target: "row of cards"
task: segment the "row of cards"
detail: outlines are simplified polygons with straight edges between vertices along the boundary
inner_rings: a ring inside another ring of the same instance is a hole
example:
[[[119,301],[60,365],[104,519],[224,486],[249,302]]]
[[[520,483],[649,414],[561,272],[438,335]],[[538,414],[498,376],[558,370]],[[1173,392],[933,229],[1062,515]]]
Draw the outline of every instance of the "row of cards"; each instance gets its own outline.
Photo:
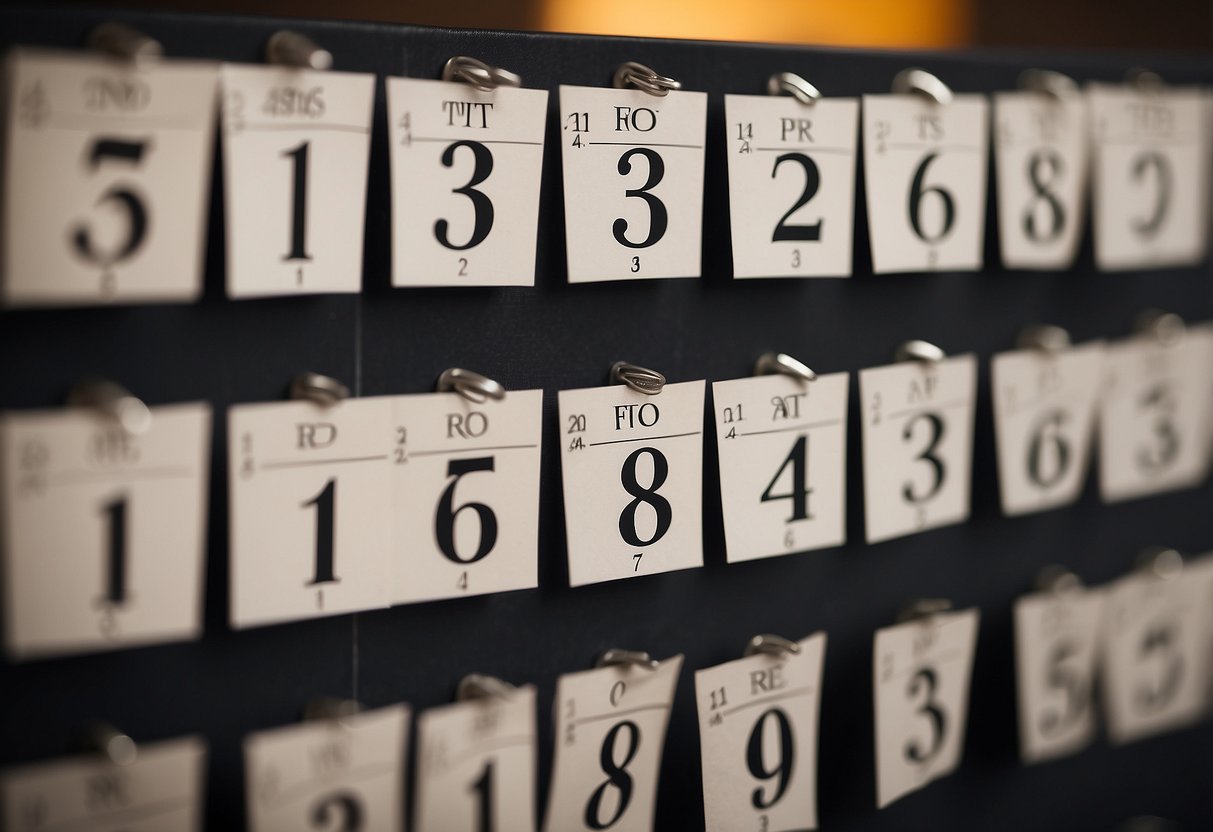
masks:
[[[537,587],[543,391],[525,390],[476,401],[457,392],[235,405],[228,412],[230,620],[240,628],[415,602]],[[156,406],[147,431],[133,435],[91,408],[8,413],[2,427],[7,646],[17,658],[200,636],[211,426],[208,403]],[[1003,510],[1013,516],[1076,501],[1085,482],[1093,439],[1099,435],[1101,492],[1108,502],[1197,485],[1209,471],[1213,395],[1213,328],[1203,324],[1168,342],[1151,333],[1116,342],[999,353],[991,366]],[[570,585],[575,586],[703,566],[705,381],[690,381],[641,392],[622,385],[559,392],[559,435]],[[778,372],[712,384],[725,546],[730,562],[775,556],[844,544],[849,373],[840,372],[805,380]],[[971,355],[906,361],[859,371],[867,542],[872,543],[964,521],[969,515],[977,358]]]
[[[1098,730],[1094,691],[1100,686],[1111,738],[1118,744],[1189,724],[1208,712],[1213,657],[1213,555],[1173,574],[1140,570],[1102,589],[1069,586],[1022,597],[1014,606],[1021,756],[1030,763],[1074,753],[1090,743]],[[755,637],[743,658],[695,672],[706,830],[816,829],[818,729],[826,635],[819,632],[795,643],[773,636]],[[656,662],[641,654],[610,650],[598,668],[561,676],[556,689],[554,762],[544,830],[652,829],[666,730],[683,656]],[[297,832],[301,829],[399,830],[403,828],[409,707],[398,705],[255,733],[244,740],[248,826],[254,832]],[[479,832],[536,830],[536,691],[475,675],[459,687],[472,694],[453,704],[425,710],[417,720],[414,832]],[[955,770],[962,756],[979,615],[972,610],[931,612],[875,633],[873,667],[877,804],[881,807]],[[166,832],[201,828],[205,743],[189,738],[140,748],[136,761],[122,767],[95,755],[5,771],[2,782],[5,828],[13,832],[84,826],[97,831],[126,829],[134,817]]]
[[[361,291],[369,160],[376,82],[375,75],[185,61],[129,62],[90,54],[17,49],[9,55],[3,299],[10,305],[191,301],[201,294],[217,90],[222,94],[222,149],[227,291],[231,298]],[[392,218],[393,286],[533,286],[545,139],[551,131],[561,146],[568,280],[575,282],[699,276],[701,272],[704,175],[708,95],[702,92],[560,86],[558,130],[548,131],[548,91],[505,87],[483,92],[466,83],[388,77],[386,84]],[[1073,263],[1082,235],[1090,169],[1096,261],[1106,271],[1198,264],[1206,254],[1213,106],[1202,87],[1144,89],[1097,83],[1084,94],[996,93],[992,118],[1002,261],[1009,268],[1059,270]],[[851,275],[861,103],[858,98],[824,98],[807,103],[786,96],[726,95],[724,105],[734,276],[749,277],[843,277]],[[863,161],[872,264],[875,272],[976,271],[982,269],[991,114],[986,95],[948,95],[946,101],[913,94],[862,96]]]

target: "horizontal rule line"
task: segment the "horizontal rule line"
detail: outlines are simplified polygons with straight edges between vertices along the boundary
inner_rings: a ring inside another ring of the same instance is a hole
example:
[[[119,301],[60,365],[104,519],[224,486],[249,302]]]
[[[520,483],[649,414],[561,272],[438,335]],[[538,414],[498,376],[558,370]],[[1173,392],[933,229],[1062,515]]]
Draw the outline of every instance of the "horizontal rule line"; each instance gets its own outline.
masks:
[[[361,134],[369,134],[371,128],[353,125],[299,122],[289,123],[245,123],[229,127],[229,132],[236,133],[246,131],[307,130],[347,132]]]
[[[814,428],[838,425],[842,423],[842,419],[832,419],[814,422],[798,424],[792,426],[763,430],[752,431],[736,434],[740,437],[770,434],[814,429]]]
[[[642,712],[654,710],[668,710],[670,705],[662,704],[653,704],[612,712],[584,717],[570,720],[569,725],[576,725],[609,719],[614,719]]]
[[[668,143],[637,142],[589,141],[587,145],[601,145],[616,146],[639,147],[664,147],[694,149],[702,149],[703,145]]]
[[[447,142],[456,143],[462,141],[474,142],[480,144],[528,145],[529,146],[540,146],[544,143],[540,141],[507,140],[460,138],[426,137],[414,136],[406,138],[405,142]]]
[[[489,451],[498,451],[522,449],[533,449],[539,446],[536,444],[518,444],[516,445],[489,446],[458,448],[443,450],[434,450],[406,452],[406,455],[410,457],[419,456],[425,456],[442,455]]]
[[[813,686],[805,686],[750,700],[742,704],[721,711],[721,716],[726,717],[739,711],[761,705],[810,694],[814,690]]]
[[[785,152],[830,153],[851,155],[854,153],[853,149],[829,147],[805,146],[788,146],[784,147],[756,147],[755,151]]]
[[[699,435],[703,432],[694,430],[693,432],[656,436],[650,436],[588,443],[591,447],[595,446],[646,441],[653,441]]]
[[[310,460],[292,460],[267,462],[260,466],[262,470],[312,466],[318,465],[355,463],[386,460],[387,454],[380,455],[340,458],[330,458]]]

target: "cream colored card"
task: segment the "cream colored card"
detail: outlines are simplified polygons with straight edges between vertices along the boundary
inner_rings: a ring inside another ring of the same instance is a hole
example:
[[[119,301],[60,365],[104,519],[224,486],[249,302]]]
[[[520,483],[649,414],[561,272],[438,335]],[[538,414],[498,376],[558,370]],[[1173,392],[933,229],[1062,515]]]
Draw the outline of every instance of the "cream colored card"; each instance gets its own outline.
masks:
[[[500,87],[487,93],[464,83],[394,77],[386,79],[392,174],[392,282],[394,286],[534,286],[539,202],[548,95],[546,90]]]
[[[780,373],[712,383],[727,557],[733,562],[841,545],[845,540],[845,490],[846,422],[849,376],[846,372],[819,376],[808,384]]]
[[[0,776],[4,828],[10,832],[43,832],[47,830],[88,830],[92,832],[201,832],[204,828],[206,742],[198,736],[141,744],[134,762],[119,766],[99,754],[83,755],[8,769]]]
[[[223,132],[227,294],[231,298],[328,293],[356,293],[361,290],[365,212],[375,76],[371,74],[308,70],[282,66],[225,64],[222,69],[224,97]]]
[[[704,381],[666,384],[660,394],[650,396],[620,385],[558,392],[562,467],[570,584],[574,586],[702,566],[702,485]]]
[[[544,832],[569,832],[611,829],[615,832],[644,832],[653,830],[655,804],[666,730],[683,658],[680,654],[662,662],[657,669],[634,666],[611,666],[562,675],[557,683],[555,755]]]
[[[725,114],[734,277],[850,277],[852,269],[854,211],[858,133],[859,100],[854,98],[822,98],[807,106],[788,96],[725,95]]]
[[[674,277],[700,277],[707,93],[675,90],[660,98],[639,90],[561,85],[559,89],[560,123],[568,277],[570,283]]]
[[[919,95],[864,95],[863,102],[865,185],[873,270],[877,273],[938,271],[980,271],[983,260],[987,176],[988,102],[983,95],[957,95],[949,104],[937,104]]]
[[[211,433],[211,407],[203,402],[153,407],[148,431],[132,436],[107,417],[84,408],[8,413],[2,419],[3,458],[6,642],[10,656],[25,658],[199,638],[201,631]]]
[[[820,632],[799,641],[801,653],[775,655],[760,653],[696,672],[695,683],[699,721],[706,827],[709,832],[729,832],[746,829],[799,830],[817,828],[816,776],[818,724],[826,635]]]
[[[1103,377],[1103,343],[1098,341],[1052,353],[1033,348],[997,354],[990,363],[1000,490],[1003,513],[1011,517],[1071,504],[1080,496],[1088,473]]]
[[[4,185],[4,302],[10,306],[188,302],[201,296],[218,67],[211,63],[169,60],[134,62],[83,51],[65,52],[18,48],[7,55],[8,115]]]
[[[318,720],[252,733],[244,739],[244,756],[248,827],[251,832],[299,832],[304,829],[345,830],[355,829],[361,832],[399,832],[404,826],[405,761],[410,711],[407,705],[394,705],[343,718]]]
[[[1101,639],[1102,592],[1080,587],[1073,590],[1041,592],[1020,597],[1014,607],[1015,647],[1021,760],[1029,764],[1077,753],[1090,744],[1098,728],[1093,697]]]
[[[874,654],[877,784],[878,809],[954,771],[961,760],[966,727],[970,680],[977,637],[979,613],[975,608],[962,611],[942,614],[878,630],[875,637]]]
[[[507,699],[487,696],[426,710],[419,715],[417,729],[416,832],[534,832],[536,825],[535,801],[536,735],[536,693],[533,686],[516,688]]]
[[[392,597],[394,516],[393,467],[401,440],[393,426],[395,402],[392,397],[353,398],[328,407],[305,401],[236,405],[228,413],[231,589],[231,620],[234,627],[241,628],[387,606]]]
[[[964,522],[969,517],[973,427],[977,367],[975,355],[965,354],[936,362],[905,362],[859,371],[861,404],[866,532],[867,542],[873,543],[937,527]]]
[[[398,442],[393,456],[395,532],[393,558],[395,574],[394,603],[404,603],[537,587],[537,570],[540,460],[542,429],[542,390],[509,391],[503,400],[474,404],[457,393],[437,393],[394,397],[394,425]]]

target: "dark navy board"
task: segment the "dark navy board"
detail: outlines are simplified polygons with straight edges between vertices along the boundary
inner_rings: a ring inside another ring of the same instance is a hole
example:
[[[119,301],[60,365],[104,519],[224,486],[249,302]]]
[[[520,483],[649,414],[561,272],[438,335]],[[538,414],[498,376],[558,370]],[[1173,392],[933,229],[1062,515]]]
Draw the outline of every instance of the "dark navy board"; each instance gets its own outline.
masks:
[[[76,47],[102,19],[127,20],[162,41],[169,55],[257,63],[268,35],[284,26],[304,31],[333,52],[337,69],[434,78],[451,55],[469,54],[521,73],[527,86],[551,89],[536,288],[391,290],[387,137],[382,84],[377,89],[363,295],[231,302],[223,297],[222,183],[215,177],[205,295],[199,305],[0,312],[0,407],[56,407],[73,381],[96,374],[119,380],[150,403],[205,399],[216,405],[205,636],[197,642],[0,667],[0,765],[60,756],[85,720],[105,717],[142,742],[198,731],[209,739],[208,827],[235,831],[245,823],[241,740],[248,732],[293,722],[307,700],[324,695],[353,696],[372,707],[405,700],[420,709],[449,701],[458,678],[477,670],[540,689],[540,797],[545,798],[551,763],[551,706],[557,675],[587,667],[602,649],[614,646],[687,656],[670,724],[657,811],[658,830],[701,829],[703,812],[692,670],[736,658],[751,634],[828,632],[820,749],[820,815],[822,829],[1043,830],[1108,829],[1131,815],[1152,814],[1178,820],[1184,829],[1208,829],[1213,815],[1213,732],[1203,726],[1113,750],[1103,742],[1067,760],[1025,769],[1017,761],[1011,606],[1045,564],[1064,561],[1091,583],[1109,581],[1129,569],[1139,548],[1160,541],[1194,553],[1213,548],[1209,487],[1109,507],[1100,504],[1092,478],[1077,506],[1010,520],[999,511],[987,359],[1012,344],[1021,326],[1042,321],[1064,325],[1077,340],[1126,334],[1139,310],[1153,305],[1205,320],[1213,299],[1208,268],[1105,275],[1094,271],[1088,238],[1077,267],[1060,274],[1008,273],[999,268],[991,205],[983,273],[872,277],[862,199],[857,200],[856,277],[850,280],[731,280],[722,93],[760,93],[773,71],[794,70],[832,96],[886,91],[897,70],[921,64],[962,92],[1010,89],[1025,66],[1056,68],[1080,79],[1119,80],[1128,66],[1149,66],[1173,82],[1211,81],[1213,64],[1206,55],[911,54],[171,15],[2,10],[0,42]],[[897,343],[924,337],[953,352],[975,350],[982,359],[970,522],[869,547],[863,543],[859,426],[851,384],[847,547],[737,565],[725,564],[712,431],[705,436],[705,568],[569,590],[557,444],[556,390],[603,384],[611,361],[625,359],[660,369],[675,381],[744,376],[763,350],[785,350],[824,372],[887,364]],[[447,366],[473,367],[512,387],[546,390],[539,589],[234,632],[228,628],[226,409],[232,403],[279,399],[293,374],[310,369],[346,380],[361,395],[422,392]],[[603,85],[624,60],[638,60],[709,94],[703,278],[568,286],[565,277],[556,85]],[[908,599],[943,596],[982,609],[967,742],[959,772],[880,812],[875,809],[870,639]]]

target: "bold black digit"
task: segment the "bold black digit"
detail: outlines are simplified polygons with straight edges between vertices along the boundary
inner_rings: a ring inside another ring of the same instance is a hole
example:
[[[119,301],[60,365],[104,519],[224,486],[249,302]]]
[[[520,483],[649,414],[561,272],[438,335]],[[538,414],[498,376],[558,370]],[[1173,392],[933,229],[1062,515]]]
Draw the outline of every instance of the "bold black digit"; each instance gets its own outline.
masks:
[[[1050,488],[1058,483],[1067,472],[1070,462],[1070,446],[1061,432],[1069,417],[1063,410],[1052,410],[1042,415],[1030,433],[1031,438],[1028,446],[1027,471],[1029,480],[1038,487],[1044,489]],[[1051,460],[1053,464],[1046,464],[1046,460]]]
[[[472,502],[454,508],[454,493],[460,477],[469,473],[494,470],[494,457],[452,460],[448,464],[447,476],[452,478],[440,498],[435,519],[435,534],[439,548],[443,555],[454,563],[463,564],[474,563],[486,557],[495,545],[498,533],[497,519],[491,508],[482,503]],[[480,535],[476,550],[469,558],[461,558],[456,549],[454,538],[455,523],[459,513],[467,510],[473,511],[479,519]]]
[[[797,439],[789,453],[762,494],[760,501],[764,502],[785,499],[792,500],[792,515],[785,521],[789,523],[812,518],[809,509],[809,496],[812,492],[807,483],[808,447],[808,435],[802,435]],[[792,486],[790,492],[779,494],[772,493],[776,484],[790,465],[792,470]]]
[[[947,723],[946,716],[940,706],[933,699],[938,686],[938,678],[935,670],[930,667],[922,667],[911,679],[907,693],[911,699],[916,697],[925,689],[922,706],[917,713],[927,716],[931,726],[931,741],[925,751],[916,738],[906,743],[904,751],[906,758],[913,763],[925,763],[937,754],[942,747]]]
[[[347,791],[324,796],[313,805],[310,818],[311,828],[328,832],[359,832],[364,828],[365,818],[361,803],[357,796]]]
[[[470,790],[475,793],[477,800],[477,813],[478,823],[476,827],[477,832],[494,832],[495,826],[493,822],[494,790],[494,760],[488,760],[485,765],[480,776],[472,785]]]
[[[923,494],[915,494],[912,481],[903,485],[903,498],[910,503],[921,503],[931,499],[939,492],[945,480],[946,468],[943,461],[935,454],[944,435],[944,421],[940,415],[929,412],[922,412],[917,414],[908,421],[903,431],[903,441],[909,441],[913,438],[915,427],[921,420],[929,425],[930,437],[926,447],[915,460],[925,462],[932,468],[933,478],[931,486]]]
[[[631,546],[640,547],[651,545],[661,539],[670,528],[672,521],[672,508],[669,502],[657,492],[668,477],[668,463],[663,454],[657,449],[645,447],[632,452],[626,459],[621,470],[621,482],[626,492],[634,497],[620,514],[618,526],[621,538]],[[655,527],[651,537],[645,541],[641,539],[636,528],[636,513],[641,504],[649,504],[656,516]],[[652,462],[653,476],[649,487],[642,487],[637,480],[637,465],[641,455],[648,455]]]
[[[805,176],[805,186],[798,200],[780,219],[773,232],[772,241],[797,241],[814,242],[820,240],[822,231],[823,219],[808,225],[786,225],[787,220],[799,209],[810,201],[820,187],[820,172],[814,161],[805,154],[792,152],[783,154],[776,158],[772,172],[772,178],[776,177],[780,165],[786,161],[798,163],[803,169]]]
[[[453,143],[445,148],[441,158],[442,165],[449,168],[453,166],[456,151],[463,146],[472,152],[474,164],[472,175],[467,184],[459,188],[453,189],[453,193],[460,194],[471,200],[474,211],[474,224],[472,233],[468,241],[461,245],[453,244],[448,237],[449,223],[445,218],[437,220],[434,227],[435,236],[439,243],[450,249],[463,251],[472,248],[484,241],[492,230],[494,219],[494,207],[488,196],[474,188],[486,180],[493,171],[494,161],[491,151],[478,141],[462,140]]]
[[[755,723],[747,743],[746,758],[747,768],[752,776],[760,780],[778,779],[769,797],[764,786],[753,789],[751,800],[753,807],[760,810],[770,809],[783,797],[789,784],[795,763],[795,745],[790,720],[780,708],[771,708],[764,712]],[[779,763],[772,769],[767,767],[764,758],[764,730],[768,719],[774,720],[779,741]]]
[[[910,187],[908,208],[910,224],[915,234],[926,243],[938,242],[950,233],[955,221],[955,205],[952,195],[941,186],[923,187],[929,165],[939,156],[938,152],[931,152],[924,157],[916,170]],[[943,221],[938,231],[932,235],[928,235],[922,228],[920,214],[922,200],[928,194],[934,194],[939,198],[943,211]]]
[[[108,252],[99,251],[93,240],[89,227],[83,223],[77,226],[71,236],[73,248],[81,258],[106,268],[131,257],[145,241],[149,226],[149,218],[141,196],[130,185],[116,184],[102,195],[96,204],[100,205],[109,202],[117,204],[127,215],[127,235],[123,242]],[[94,171],[107,159],[127,163],[135,167],[141,164],[150,140],[133,141],[101,138],[94,142],[89,151],[89,169]]]
[[[631,157],[638,155],[643,156],[648,162],[648,175],[643,187],[636,189],[627,189],[624,196],[640,198],[647,204],[650,214],[649,232],[643,241],[633,243],[627,239],[628,221],[620,217],[614,221],[612,229],[614,238],[622,245],[629,248],[645,248],[655,244],[663,237],[668,227],[668,213],[664,204],[659,198],[648,192],[661,182],[665,171],[664,161],[658,153],[649,148],[638,147],[626,151],[619,159],[617,167],[619,175],[628,175],[632,169]]]
[[[1151,447],[1139,448],[1137,458],[1138,466],[1149,474],[1168,467],[1177,459],[1180,445],[1180,438],[1174,418],[1177,405],[1171,387],[1165,383],[1159,383],[1148,389],[1140,400],[1140,408],[1156,410],[1153,435],[1156,441]]]
[[[635,757],[640,745],[641,736],[639,727],[631,720],[625,720],[614,725],[605,736],[600,753],[600,768],[609,777],[594,790],[586,807],[584,817],[585,825],[594,830],[606,830],[619,821],[629,805],[633,789],[633,781],[626,769]],[[606,820],[602,818],[602,802],[609,787],[613,787],[619,792],[615,810]],[[628,735],[626,748],[621,762],[616,762],[616,747],[619,736],[624,730]]]
[[[306,239],[307,225],[306,220],[309,147],[311,143],[304,141],[294,149],[285,151],[280,155],[291,159],[293,164],[292,193],[292,213],[290,251],[282,257],[283,261],[298,260],[311,261],[311,257],[306,250]]]
[[[302,504],[304,508],[316,506],[315,565],[314,577],[307,585],[312,585],[340,581],[334,574],[334,527],[335,479],[330,479],[316,497]]]
[[[1074,671],[1069,661],[1075,654],[1075,646],[1065,641],[1056,644],[1049,656],[1046,683],[1050,689],[1061,691],[1064,696],[1064,704],[1061,708],[1047,710],[1041,715],[1039,726],[1041,733],[1047,736],[1054,735],[1074,724],[1085,713],[1087,697],[1086,686],[1080,675]]]
[[[1033,190],[1032,198],[1026,207],[1023,219],[1024,231],[1029,240],[1039,243],[1054,241],[1064,229],[1066,216],[1064,208],[1059,199],[1049,188],[1057,183],[1063,175],[1064,168],[1062,160],[1056,152],[1050,149],[1038,149],[1028,159],[1028,178]],[[1047,216],[1047,222],[1040,222],[1040,206],[1044,206]]]
[[[104,505],[102,511],[106,517],[107,527],[106,587],[103,600],[107,605],[117,606],[123,604],[126,599],[127,529],[127,501],[124,495]]]
[[[1178,649],[1175,627],[1169,624],[1159,624],[1150,627],[1144,635],[1139,650],[1140,657],[1143,662],[1154,656],[1160,657],[1163,669],[1157,685],[1144,684],[1137,690],[1136,703],[1139,709],[1145,711],[1157,711],[1169,705],[1179,691],[1184,672],[1183,658]]]
[[[1153,175],[1156,182],[1154,208],[1146,217],[1133,220],[1133,229],[1143,237],[1151,237],[1159,231],[1168,215],[1170,209],[1171,195],[1173,188],[1173,173],[1167,158],[1156,151],[1150,150],[1137,157],[1132,166],[1132,178],[1139,182],[1145,179],[1149,171],[1153,171]]]

